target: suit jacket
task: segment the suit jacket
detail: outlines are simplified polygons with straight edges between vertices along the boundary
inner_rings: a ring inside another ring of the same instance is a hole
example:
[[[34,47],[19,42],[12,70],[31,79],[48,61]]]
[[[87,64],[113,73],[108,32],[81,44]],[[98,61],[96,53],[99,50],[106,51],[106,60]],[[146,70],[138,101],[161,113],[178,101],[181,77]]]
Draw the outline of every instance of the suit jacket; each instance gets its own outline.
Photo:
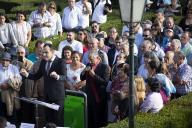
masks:
[[[49,100],[50,101],[55,101],[64,99],[65,92],[64,85],[64,76],[66,76],[66,71],[65,64],[63,60],[57,57],[56,57],[52,63],[51,67],[50,68],[49,72],[47,75],[46,68],[46,61],[44,60],[41,61],[38,71],[34,74],[29,73],[28,79],[38,80],[39,79],[43,76],[44,78],[44,94],[45,98]],[[59,80],[57,80],[53,78],[50,77],[50,73],[52,72],[54,71],[60,76]]]
[[[109,66],[112,67],[115,55],[116,49],[114,48],[110,49],[109,48],[108,54],[107,52],[108,58]]]
[[[92,91],[92,86],[94,86],[99,99],[101,100],[99,101],[105,101],[107,97],[106,87],[108,83],[110,75],[110,69],[108,65],[101,63],[99,63],[94,71],[95,73],[95,75],[93,77],[88,74],[87,72],[83,73],[82,71],[81,76],[81,80],[86,80],[85,92],[86,92],[88,99],[88,103],[89,101],[90,100],[96,100],[94,94],[93,89]]]

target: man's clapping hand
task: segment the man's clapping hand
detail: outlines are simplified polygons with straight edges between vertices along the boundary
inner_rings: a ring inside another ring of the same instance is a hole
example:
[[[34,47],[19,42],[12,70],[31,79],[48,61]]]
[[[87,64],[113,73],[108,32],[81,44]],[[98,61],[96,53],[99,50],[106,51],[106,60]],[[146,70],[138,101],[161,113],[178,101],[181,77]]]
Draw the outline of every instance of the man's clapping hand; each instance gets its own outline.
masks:
[[[59,79],[59,75],[54,71],[50,73],[50,77],[51,77],[57,80]]]
[[[26,76],[24,77],[28,77],[29,73],[25,70],[27,69],[22,68],[20,71],[21,75]]]

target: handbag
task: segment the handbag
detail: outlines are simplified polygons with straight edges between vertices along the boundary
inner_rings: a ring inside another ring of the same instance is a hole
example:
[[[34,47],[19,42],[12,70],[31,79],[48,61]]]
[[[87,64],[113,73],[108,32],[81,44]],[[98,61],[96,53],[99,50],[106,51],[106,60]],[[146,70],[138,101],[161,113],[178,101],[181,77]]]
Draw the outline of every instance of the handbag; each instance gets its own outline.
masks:
[[[104,6],[103,14],[106,15],[110,12],[108,11],[112,9],[112,5],[107,1],[109,0],[106,0],[106,4]]]

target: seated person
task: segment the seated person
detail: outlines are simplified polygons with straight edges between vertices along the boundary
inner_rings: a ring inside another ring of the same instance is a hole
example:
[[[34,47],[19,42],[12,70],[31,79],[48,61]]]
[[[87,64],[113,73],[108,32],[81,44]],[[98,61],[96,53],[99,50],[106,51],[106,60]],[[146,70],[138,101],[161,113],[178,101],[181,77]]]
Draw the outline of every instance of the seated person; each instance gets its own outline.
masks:
[[[163,107],[163,100],[161,95],[160,92],[161,85],[158,79],[154,78],[150,78],[147,80],[148,86],[149,84],[150,92],[147,94],[146,98],[142,104],[141,103],[140,110],[141,112],[145,112],[158,113]]]

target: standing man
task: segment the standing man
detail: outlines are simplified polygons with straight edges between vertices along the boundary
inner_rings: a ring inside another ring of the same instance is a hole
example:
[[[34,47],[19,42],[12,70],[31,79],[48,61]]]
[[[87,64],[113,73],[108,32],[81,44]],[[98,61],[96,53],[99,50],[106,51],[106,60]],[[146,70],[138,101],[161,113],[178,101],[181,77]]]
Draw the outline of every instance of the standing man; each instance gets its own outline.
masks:
[[[28,72],[30,71],[33,65],[33,62],[29,60],[24,56],[26,56],[26,52],[24,47],[23,46],[19,46],[17,49],[17,59],[13,60],[12,63],[14,65],[19,69],[23,68]],[[34,106],[29,103],[23,102],[21,102],[21,108],[19,112],[18,113],[18,117],[21,117],[21,121],[26,122],[34,123],[35,119],[34,121]],[[19,92],[19,96],[21,97],[25,97],[32,98],[33,96],[34,83],[33,81],[28,79],[22,78],[22,85]]]
[[[62,53],[62,49],[66,46],[68,46],[72,47],[73,51],[77,51],[82,54],[83,54],[83,47],[82,43],[76,40],[75,39],[75,33],[73,32],[68,32],[67,35],[67,39],[63,41],[61,41],[58,47],[58,51],[61,53]]]
[[[79,9],[82,14],[82,21],[81,19],[82,23],[81,24],[83,29],[87,28],[88,26],[89,28],[89,16],[92,15],[92,6],[90,2],[87,1],[89,0],[80,0],[80,1],[76,3],[76,5]]]
[[[86,80],[86,82],[85,91],[87,95],[88,109],[88,128],[98,128],[103,127],[107,125],[107,96],[106,87],[109,80],[110,74],[110,69],[108,65],[102,63],[101,57],[96,53],[92,53],[92,51],[89,55],[89,62],[91,63],[88,63],[86,68],[85,69],[81,74],[81,80]]]
[[[46,10],[46,3],[42,2],[39,5],[38,10],[33,11],[29,17],[29,22],[32,28],[36,29],[35,30],[33,34],[34,38],[36,39],[49,37],[51,34],[50,29],[53,25],[52,18],[51,14]]]
[[[64,125],[64,97],[65,93],[64,84],[64,78],[66,74],[64,61],[61,59],[60,59],[54,55],[54,49],[52,45],[50,44],[45,44],[43,48],[43,59],[41,60],[39,68],[37,72],[33,74],[29,73],[24,69],[21,69],[21,74],[29,79],[36,80],[40,79],[43,75],[44,79],[44,90],[45,102],[50,103],[54,103],[60,106],[58,111],[57,111],[50,109],[47,108],[46,111],[45,115],[46,117],[46,122],[52,122],[59,126],[63,127]]]
[[[75,4],[75,0],[68,0],[68,7],[64,8],[62,20],[62,24],[63,30],[68,32],[69,31],[79,31],[77,30],[81,29],[82,17],[81,13],[79,9]]]
[[[93,5],[92,9],[93,7],[92,21],[96,21],[97,23],[102,24],[107,22],[107,13],[112,13],[112,8],[111,1],[109,0],[93,0],[92,5],[93,3]]]

